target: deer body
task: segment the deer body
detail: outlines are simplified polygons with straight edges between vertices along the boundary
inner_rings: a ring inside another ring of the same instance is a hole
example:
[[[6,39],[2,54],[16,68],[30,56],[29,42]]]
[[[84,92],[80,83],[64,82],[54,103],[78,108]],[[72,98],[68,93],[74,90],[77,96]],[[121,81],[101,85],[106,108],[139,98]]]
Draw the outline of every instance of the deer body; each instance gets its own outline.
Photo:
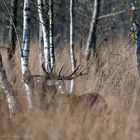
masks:
[[[100,113],[100,112],[105,110],[107,106],[105,101],[102,96],[101,96],[97,93],[88,93],[83,95],[69,94],[59,94],[57,91],[56,93],[46,94],[45,105],[50,111],[55,110],[67,111],[72,115],[76,113],[84,111],[85,112],[89,111],[89,110],[95,113]]]
[[[83,107],[83,105],[87,107],[88,106],[93,106],[94,103],[99,100],[102,102],[104,101],[102,97],[98,94],[94,94],[90,93],[91,94],[86,94],[79,96],[75,94],[70,95],[69,93],[68,95],[65,87],[64,80],[71,80],[83,75],[87,74],[82,72],[86,69],[85,68],[79,71],[79,66],[77,66],[73,72],[67,76],[63,75],[62,76],[60,75],[63,67],[63,65],[60,69],[58,74],[54,72],[50,73],[47,72],[43,64],[42,67],[42,68],[44,72],[44,75],[41,76],[39,75],[26,76],[31,78],[24,78],[27,79],[23,81],[29,82],[28,81],[28,79],[33,79],[34,82],[32,83],[38,83],[38,81],[41,85],[39,90],[38,93],[43,94],[39,97],[41,97],[41,101],[45,102],[45,103],[48,109],[48,106],[58,104],[60,105],[61,103],[65,102],[65,103],[70,105],[70,104],[74,105],[81,104]],[[30,73],[31,72],[27,73],[30,74]]]
[[[39,91],[41,95],[41,103],[43,100],[43,107],[47,108],[48,109],[52,109],[50,108],[56,109],[58,108],[62,110],[68,108],[70,109],[70,112],[74,112],[77,110],[82,110],[80,109],[86,110],[91,109],[100,111],[105,108],[106,108],[106,104],[105,101],[102,96],[97,93],[89,93],[81,95],[71,94],[67,94],[67,92],[64,83],[63,78],[61,81],[58,77],[57,74],[53,73],[54,74],[48,75],[49,74],[42,76],[41,81],[41,88]]]

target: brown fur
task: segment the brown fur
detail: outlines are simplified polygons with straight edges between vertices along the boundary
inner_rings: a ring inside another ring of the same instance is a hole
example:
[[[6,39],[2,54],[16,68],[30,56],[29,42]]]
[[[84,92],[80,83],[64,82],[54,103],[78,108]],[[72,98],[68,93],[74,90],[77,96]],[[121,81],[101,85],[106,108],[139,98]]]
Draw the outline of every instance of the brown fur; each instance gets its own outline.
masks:
[[[66,111],[66,110],[72,115],[81,111],[82,109],[85,113],[86,112],[90,111],[94,113],[99,113],[103,111],[107,106],[105,101],[102,96],[97,93],[88,93],[83,95],[69,94],[61,94],[55,90],[53,88],[53,91],[49,93],[46,93],[45,102],[45,107],[50,110],[62,110]]]

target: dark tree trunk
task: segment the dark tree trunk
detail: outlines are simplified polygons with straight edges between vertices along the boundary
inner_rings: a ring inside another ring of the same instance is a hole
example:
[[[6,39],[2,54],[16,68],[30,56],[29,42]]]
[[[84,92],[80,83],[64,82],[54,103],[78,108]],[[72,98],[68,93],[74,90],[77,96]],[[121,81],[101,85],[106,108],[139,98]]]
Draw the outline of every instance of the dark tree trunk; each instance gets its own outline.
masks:
[[[9,48],[7,54],[8,52],[8,59],[11,60],[15,52],[16,46],[16,32],[14,27],[15,26],[16,28],[17,24],[17,16],[18,4],[18,0],[11,0],[11,14],[12,18],[10,19],[10,23],[9,38]],[[14,26],[13,25],[14,23]]]

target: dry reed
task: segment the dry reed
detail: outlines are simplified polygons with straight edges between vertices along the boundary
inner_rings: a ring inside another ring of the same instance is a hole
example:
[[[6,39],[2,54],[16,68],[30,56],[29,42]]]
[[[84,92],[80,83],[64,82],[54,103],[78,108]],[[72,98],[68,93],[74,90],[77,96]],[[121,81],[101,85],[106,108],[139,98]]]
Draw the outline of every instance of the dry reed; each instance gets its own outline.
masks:
[[[64,102],[63,105],[53,107],[49,110],[41,109],[38,107],[32,112],[28,111],[26,106],[27,104],[25,91],[23,86],[20,80],[21,76],[20,64],[20,60],[19,49],[15,56],[15,61],[13,69],[9,68],[8,63],[6,60],[6,53],[2,50],[2,54],[5,59],[4,63],[8,76],[9,81],[11,81],[20,101],[22,105],[22,112],[16,116],[14,122],[10,122],[8,119],[7,104],[3,93],[1,90],[0,99],[0,139],[27,139],[36,140],[40,139],[45,140],[113,140],[136,140],[140,139],[140,110],[139,112],[140,102],[139,96],[140,88],[140,82],[137,71],[135,54],[134,47],[126,45],[127,41],[121,38],[116,41],[111,40],[99,49],[98,54],[98,59],[95,63],[92,59],[88,75],[80,78],[76,80],[75,94],[80,95],[91,92],[95,92],[100,94],[104,99],[107,105],[107,109],[101,112],[97,113],[89,108],[83,106],[77,109],[76,113],[71,114],[68,105],[67,107],[68,102]],[[38,57],[38,51],[37,44],[32,43],[30,57],[30,66],[31,72],[35,74],[39,74],[40,72]],[[57,59],[57,69],[64,61],[67,67],[70,60],[69,57],[69,48],[65,44],[63,50],[58,48],[56,49]],[[80,63],[79,56],[82,56],[80,51],[77,48],[77,61]],[[78,106],[74,106],[75,109]]]

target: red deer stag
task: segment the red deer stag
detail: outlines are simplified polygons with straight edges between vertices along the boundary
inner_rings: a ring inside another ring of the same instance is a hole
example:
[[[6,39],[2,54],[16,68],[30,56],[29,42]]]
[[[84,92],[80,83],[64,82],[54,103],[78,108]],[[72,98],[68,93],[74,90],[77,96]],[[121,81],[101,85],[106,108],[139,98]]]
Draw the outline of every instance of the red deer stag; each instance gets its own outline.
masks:
[[[45,69],[44,65],[42,65],[43,70],[45,74],[46,75],[41,78],[42,80],[42,87],[43,93],[45,93],[43,97],[45,103],[45,107],[50,108],[55,107],[53,108],[57,108],[61,106],[63,108],[65,108],[69,106],[70,112],[75,112],[75,109],[80,108],[84,109],[84,108],[88,109],[89,108],[104,109],[106,106],[105,100],[104,100],[102,96],[101,96],[97,93],[89,93],[82,95],[70,94],[66,94],[67,92],[65,88],[65,85],[63,84],[65,80],[69,80],[74,79],[87,74],[87,73],[84,72],[86,67],[82,69],[81,66],[77,66],[74,71],[70,74],[66,76],[65,73],[67,73],[67,69],[66,72],[65,71],[63,75],[61,75],[64,65],[62,65],[58,73],[58,74],[54,72],[50,73],[47,73]],[[34,78],[36,77],[38,76],[34,76]]]

